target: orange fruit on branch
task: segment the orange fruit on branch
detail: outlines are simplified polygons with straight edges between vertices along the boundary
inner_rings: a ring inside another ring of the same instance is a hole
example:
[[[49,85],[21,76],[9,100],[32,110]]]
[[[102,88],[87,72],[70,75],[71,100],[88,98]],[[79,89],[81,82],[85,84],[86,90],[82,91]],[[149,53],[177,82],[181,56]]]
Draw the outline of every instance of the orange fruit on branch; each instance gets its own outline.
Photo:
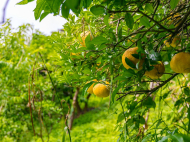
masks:
[[[109,84],[106,80],[105,84],[100,83],[96,84],[93,88],[93,93],[98,97],[108,97],[110,93],[110,89],[108,85]]]
[[[159,64],[153,65],[154,67],[155,68],[149,71],[146,71],[145,73],[145,77],[146,76],[152,79],[157,79],[163,75],[165,71],[165,68],[163,63],[161,61]]]
[[[170,66],[173,71],[177,73],[190,73],[190,53],[183,52],[179,52],[181,53],[176,53],[178,54],[174,55],[170,63]]]
[[[133,68],[126,63],[125,58],[127,57],[136,67],[136,65],[139,61],[139,67],[138,65],[139,69],[142,69],[142,67],[145,57],[141,58],[143,59],[138,59],[133,56],[132,54],[138,54],[137,49],[138,51],[138,47],[133,47],[135,48],[130,48],[125,51],[122,57],[122,61],[123,65],[126,69],[131,69],[129,68],[133,69],[135,68]],[[143,54],[141,54],[141,56],[146,56]]]

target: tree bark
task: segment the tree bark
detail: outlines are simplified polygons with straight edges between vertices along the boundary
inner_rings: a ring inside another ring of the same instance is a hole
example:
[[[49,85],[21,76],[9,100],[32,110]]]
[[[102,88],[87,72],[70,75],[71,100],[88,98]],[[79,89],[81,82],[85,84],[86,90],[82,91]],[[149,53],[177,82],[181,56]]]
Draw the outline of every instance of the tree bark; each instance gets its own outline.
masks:
[[[71,113],[70,118],[69,129],[71,130],[72,128],[74,117],[75,112],[76,108],[79,114],[81,112],[81,108],[80,107],[77,98],[78,100],[78,96],[80,89],[81,88],[77,87],[76,90],[75,94],[73,98],[73,104],[72,102],[73,109]]]
[[[85,102],[85,106],[83,112],[86,112],[88,108],[88,101],[91,95],[90,93],[89,93],[86,99],[88,100]]]

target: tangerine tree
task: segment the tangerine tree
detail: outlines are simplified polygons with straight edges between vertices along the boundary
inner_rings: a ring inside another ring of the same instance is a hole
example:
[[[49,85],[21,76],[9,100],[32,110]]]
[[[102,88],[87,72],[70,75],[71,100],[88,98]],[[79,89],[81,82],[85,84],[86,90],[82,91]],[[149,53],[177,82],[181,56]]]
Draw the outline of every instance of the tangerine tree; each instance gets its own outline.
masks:
[[[57,76],[61,81],[75,88],[76,92],[72,102],[73,112],[78,108],[77,112],[81,112],[76,100],[79,95],[86,96],[89,88],[92,89],[91,93],[98,92],[96,86],[100,82],[107,89],[103,94],[110,97],[110,108],[118,114],[117,125],[120,132],[118,141],[158,141],[162,142],[167,141],[190,141],[189,133],[190,127],[190,110],[189,105],[190,99],[189,94],[189,70],[190,66],[189,62],[190,54],[187,52],[190,50],[189,37],[190,4],[188,0],[155,0],[157,1],[147,0],[143,1],[139,0],[103,0],[99,1],[95,0],[37,0],[36,7],[33,12],[36,20],[42,20],[49,14],[59,15],[67,19],[67,23],[64,25],[63,32],[51,35],[51,39],[48,44],[56,45],[51,49],[61,56],[56,57],[57,63],[57,70],[51,73],[53,76]],[[26,4],[31,1],[24,0],[17,4]],[[114,107],[119,104],[121,108],[116,111]],[[74,12],[71,15],[70,11]]]

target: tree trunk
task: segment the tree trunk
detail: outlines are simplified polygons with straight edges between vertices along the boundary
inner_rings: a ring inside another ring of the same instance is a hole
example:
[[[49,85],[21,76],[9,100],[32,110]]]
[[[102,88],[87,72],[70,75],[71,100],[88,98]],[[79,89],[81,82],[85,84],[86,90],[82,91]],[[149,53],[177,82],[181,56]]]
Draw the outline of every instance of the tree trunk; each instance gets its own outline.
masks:
[[[73,109],[71,113],[69,127],[70,131],[72,128],[74,117],[75,112],[76,108],[79,114],[81,111],[81,109],[79,105],[78,100],[77,100],[80,89],[80,88],[77,87],[76,90],[75,94],[73,98],[73,104],[72,102]]]
[[[85,102],[85,106],[83,112],[86,112],[88,108],[88,99],[90,98],[91,94],[88,94],[87,99],[86,97],[87,101]]]

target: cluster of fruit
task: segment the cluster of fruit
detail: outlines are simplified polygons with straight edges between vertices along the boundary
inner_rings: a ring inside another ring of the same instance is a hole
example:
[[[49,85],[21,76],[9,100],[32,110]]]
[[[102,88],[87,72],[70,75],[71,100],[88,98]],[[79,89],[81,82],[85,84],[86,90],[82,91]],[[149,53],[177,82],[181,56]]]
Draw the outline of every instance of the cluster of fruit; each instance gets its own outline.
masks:
[[[173,71],[177,73],[190,73],[190,53],[182,52],[180,52],[173,56],[173,57],[170,63],[170,66]],[[133,54],[137,54],[138,47],[133,47],[135,48],[130,48],[125,51],[122,57],[122,62],[125,68],[128,69],[134,69],[126,63],[125,58],[127,57],[136,67],[137,63],[139,63],[138,66],[139,70],[142,69],[143,64],[145,59],[145,55],[141,55],[142,57],[142,59],[138,59],[133,56]],[[165,69],[164,64],[160,61],[157,63],[159,64],[153,65],[154,67],[153,69],[149,71],[145,71],[145,76],[146,76],[152,79],[157,79],[163,75],[165,71]]]
[[[94,94],[98,97],[108,97],[110,93],[109,82],[105,81],[102,83],[100,83],[99,82],[97,79],[92,80],[95,82],[96,83],[94,83],[88,88],[87,92],[93,94]],[[100,81],[101,82],[103,81]]]

